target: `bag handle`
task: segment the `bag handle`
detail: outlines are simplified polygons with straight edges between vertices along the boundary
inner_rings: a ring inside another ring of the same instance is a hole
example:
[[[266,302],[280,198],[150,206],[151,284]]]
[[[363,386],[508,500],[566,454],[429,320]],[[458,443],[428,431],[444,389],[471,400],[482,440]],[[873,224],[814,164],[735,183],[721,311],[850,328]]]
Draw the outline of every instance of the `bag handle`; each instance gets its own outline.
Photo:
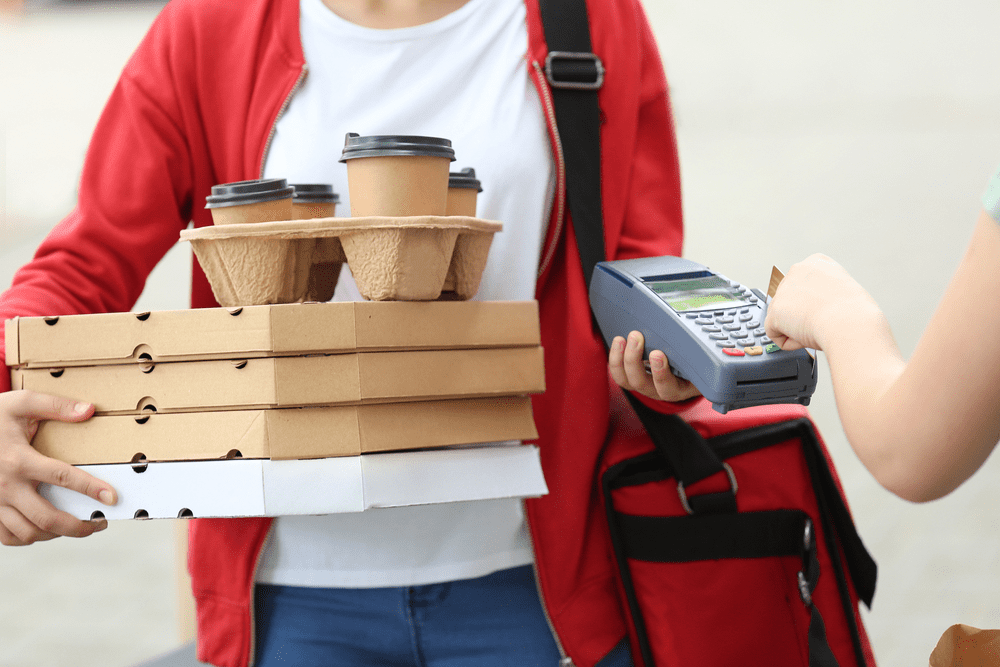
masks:
[[[626,390],[625,394],[659,453],[668,461],[676,476],[679,496],[684,509],[690,514],[737,512],[736,499],[738,484],[731,468],[721,460],[705,439],[692,427],[677,415],[660,413],[643,404],[639,398]],[[688,496],[687,489],[690,485],[719,473],[725,473],[728,478],[730,487],[727,491]]]

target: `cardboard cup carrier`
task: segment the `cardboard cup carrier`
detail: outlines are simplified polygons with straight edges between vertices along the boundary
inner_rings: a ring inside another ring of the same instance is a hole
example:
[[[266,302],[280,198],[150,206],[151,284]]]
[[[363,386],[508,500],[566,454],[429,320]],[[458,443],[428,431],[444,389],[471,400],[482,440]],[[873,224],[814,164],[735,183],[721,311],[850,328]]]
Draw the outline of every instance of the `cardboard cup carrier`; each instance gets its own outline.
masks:
[[[455,156],[449,140],[430,137],[400,136],[363,137],[348,133],[341,161],[347,162],[352,218],[287,219],[249,224],[229,224],[183,231],[180,239],[190,241],[220,305],[228,307],[329,300],[335,285],[335,264],[347,262],[363,297],[370,300],[406,300],[469,299],[477,293],[494,233],[502,229],[501,223],[447,213],[449,165]]]

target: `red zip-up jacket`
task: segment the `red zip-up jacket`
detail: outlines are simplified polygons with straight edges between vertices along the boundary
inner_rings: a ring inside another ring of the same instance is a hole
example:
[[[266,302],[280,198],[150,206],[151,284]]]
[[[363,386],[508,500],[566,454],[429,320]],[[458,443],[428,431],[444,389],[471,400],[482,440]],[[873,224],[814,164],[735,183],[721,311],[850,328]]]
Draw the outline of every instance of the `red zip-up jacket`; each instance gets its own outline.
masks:
[[[12,288],[0,297],[0,317],[128,311],[139,297],[148,274],[191,220],[196,227],[212,224],[203,202],[214,184],[260,177],[276,121],[307,73],[299,36],[299,0],[174,0],[166,6],[127,65],[96,128],[84,165],[77,206],[40,245],[35,258],[16,274]],[[543,250],[537,286],[548,391],[533,399],[542,463],[550,494],[526,503],[544,606],[562,649],[579,667],[593,665],[627,634],[615,589],[610,547],[595,480],[603,446],[620,446],[645,435],[611,428],[610,391],[604,344],[594,333],[576,243],[567,212],[561,143],[574,140],[556,132],[549,88],[541,68],[547,53],[536,0],[527,0],[528,69],[545,108],[557,169],[557,194]],[[608,72],[600,93],[603,188],[604,244],[610,259],[681,254],[682,230],[678,161],[666,81],[653,35],[637,0],[588,0],[592,41]],[[254,571],[271,520],[262,519],[204,519],[191,521],[189,563],[198,607],[198,659],[226,667],[243,667],[254,660],[252,597]],[[205,276],[195,263],[192,290],[192,307],[216,306]],[[9,390],[9,378],[3,373],[0,390]]]

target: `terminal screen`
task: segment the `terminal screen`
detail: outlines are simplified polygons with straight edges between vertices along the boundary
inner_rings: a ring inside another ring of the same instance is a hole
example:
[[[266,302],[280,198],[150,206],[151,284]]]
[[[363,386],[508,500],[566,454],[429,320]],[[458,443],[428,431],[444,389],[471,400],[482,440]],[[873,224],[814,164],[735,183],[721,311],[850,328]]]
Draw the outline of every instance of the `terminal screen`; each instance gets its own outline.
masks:
[[[674,281],[657,281],[644,283],[666,303],[678,313],[702,310],[713,310],[738,307],[748,305],[746,298],[737,293],[726,280],[716,276]]]

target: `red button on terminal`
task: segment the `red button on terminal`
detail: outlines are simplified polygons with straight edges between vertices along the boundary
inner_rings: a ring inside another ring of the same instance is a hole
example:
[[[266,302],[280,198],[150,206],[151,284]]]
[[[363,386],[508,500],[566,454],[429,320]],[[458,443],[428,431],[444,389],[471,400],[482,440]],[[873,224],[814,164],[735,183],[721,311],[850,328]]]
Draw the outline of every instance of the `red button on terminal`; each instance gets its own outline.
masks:
[[[735,348],[723,348],[722,351],[726,354],[732,356],[745,356],[745,352],[741,349]]]

